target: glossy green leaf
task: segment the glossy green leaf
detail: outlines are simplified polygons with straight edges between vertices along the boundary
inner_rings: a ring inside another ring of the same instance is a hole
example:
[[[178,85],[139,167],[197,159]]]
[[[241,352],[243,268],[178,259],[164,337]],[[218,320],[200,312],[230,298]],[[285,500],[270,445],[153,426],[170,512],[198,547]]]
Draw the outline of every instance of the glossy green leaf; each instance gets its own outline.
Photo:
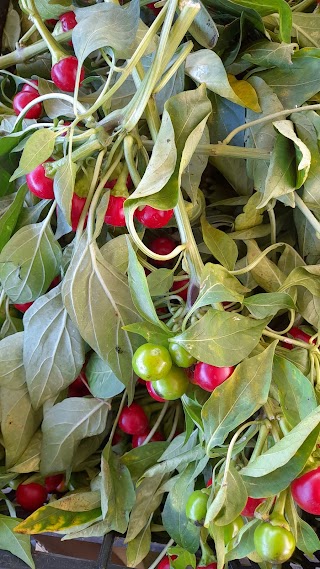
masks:
[[[267,401],[270,385],[272,373],[272,366],[275,344],[273,343],[261,353],[251,358],[247,358],[240,364],[237,367],[229,379],[215,389],[203,407],[202,416],[205,433],[206,445],[208,450],[220,445],[224,442],[229,433],[246,420]]]
[[[173,341],[184,347],[186,350],[198,360],[212,365],[221,366],[227,366],[234,365],[245,359],[251,352],[260,340],[261,334],[266,324],[264,320],[256,321],[240,315],[217,310],[210,308],[203,317],[184,332],[174,337]]]
[[[58,286],[36,300],[27,312],[24,318],[24,363],[28,388],[33,407],[37,409],[48,399],[54,397],[70,385],[79,374],[85,360],[85,346],[78,330],[71,320],[62,302],[61,287]]]

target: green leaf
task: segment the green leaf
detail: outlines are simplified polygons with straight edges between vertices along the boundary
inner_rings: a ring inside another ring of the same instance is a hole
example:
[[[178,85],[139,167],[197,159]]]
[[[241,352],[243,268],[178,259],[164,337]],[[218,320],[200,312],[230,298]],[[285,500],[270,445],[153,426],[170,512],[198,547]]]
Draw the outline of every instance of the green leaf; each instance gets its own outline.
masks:
[[[254,477],[260,477],[272,472],[281,467],[287,464],[290,459],[291,459],[313,431],[319,431],[320,417],[320,407],[317,407],[299,423],[287,434],[271,448],[251,462],[240,471],[244,475]]]
[[[129,542],[126,550],[127,566],[130,567],[137,567],[145,558],[148,554],[150,549],[151,543],[151,536],[150,521],[145,526],[134,539]]]
[[[319,297],[320,295],[320,282],[319,278],[320,272],[320,265],[310,265],[308,266],[299,266],[292,270],[292,271],[282,285],[279,290],[285,290],[293,286],[300,286],[304,287],[309,290],[312,294]]]
[[[134,488],[130,473],[128,469],[117,455],[111,451],[109,445],[104,450],[102,454],[101,469],[102,482],[101,489],[101,505],[103,518],[107,518],[113,529],[121,533],[125,532],[127,528],[129,519],[129,514],[133,507],[135,500],[135,495]]]
[[[11,181],[16,179],[34,170],[38,165],[43,163],[51,156],[54,149],[57,134],[51,129],[46,128],[37,130],[30,136],[25,146],[19,163],[19,166],[11,178]]]
[[[318,140],[319,118],[318,114],[313,111],[308,111],[300,113],[293,114],[291,118],[299,137],[308,148],[311,154],[311,165],[307,179],[305,181],[302,196],[304,201],[315,206],[320,206],[320,188],[319,184],[320,178],[320,159],[318,149]],[[304,232],[299,233],[299,228],[300,222],[296,223],[299,239],[299,244],[303,242],[302,233]],[[300,248],[303,252],[304,247]],[[316,17],[320,19],[320,15]],[[302,256],[306,256],[304,252]]]
[[[167,330],[166,325],[162,322],[159,319],[149,292],[148,283],[143,267],[139,262],[136,254],[129,240],[128,241],[129,262],[128,269],[128,281],[133,302],[136,308],[143,320],[155,325],[165,331]]]
[[[244,299],[243,304],[247,307],[254,318],[265,318],[269,316],[275,316],[279,311],[284,309],[289,310],[295,310],[295,304],[292,298],[289,293],[279,293],[276,292],[272,293],[262,293],[248,297]]]
[[[170,330],[166,331],[158,326],[149,322],[139,322],[130,325],[124,326],[123,329],[129,332],[140,335],[145,338],[147,342],[160,344],[161,345],[168,346],[168,338],[175,336]]]
[[[229,366],[234,365],[245,359],[251,352],[260,340],[261,334],[267,322],[263,320],[256,321],[238,314],[236,316],[232,313],[216,310],[210,308],[203,317],[184,332],[174,337],[173,341],[184,347],[186,350],[198,360],[213,365],[220,366]]]
[[[246,420],[255,412],[267,401],[272,374],[272,364],[276,343],[274,342],[261,353],[251,358],[247,358],[240,364],[237,367],[229,379],[215,389],[203,407],[202,416],[204,427],[206,444],[208,451],[224,442],[229,433]]]
[[[304,553],[310,556],[314,553],[320,549],[320,541],[316,533],[312,527],[305,521],[298,517],[297,518],[297,547]]]
[[[12,390],[24,388],[26,380],[23,362],[23,335],[22,331],[2,339],[0,345],[0,359],[1,363],[0,372],[0,387],[7,387]]]
[[[122,393],[125,388],[122,382],[120,382],[106,362],[105,362],[95,353],[93,353],[90,358],[86,366],[85,372],[88,382],[90,390],[93,396],[98,398],[107,399],[111,398],[120,393]]]
[[[72,0],[54,0],[56,1],[48,0],[35,0],[35,4],[40,14],[43,19],[58,18],[61,14],[70,10],[72,2]]]
[[[301,372],[294,364],[283,358],[276,356],[274,360],[273,376],[272,380],[279,391],[280,402],[283,413],[287,421],[291,426],[295,426],[309,414],[313,410],[317,407],[317,402],[312,384]]]
[[[108,406],[103,402],[93,399],[75,397],[77,398],[68,398],[52,407],[45,413],[42,425],[43,438],[43,442],[41,458],[41,471],[44,476],[49,474],[63,471],[70,467],[72,463],[80,443],[85,438],[94,436],[103,432],[106,426],[106,422],[108,413]]]
[[[203,49],[192,53],[187,57],[185,72],[190,77],[197,83],[205,83],[208,89],[217,94],[239,105],[250,108],[256,112],[260,112],[260,108],[257,96],[253,87],[247,81],[241,81],[242,86],[245,85],[245,91],[238,91],[237,86],[237,81],[235,78],[230,85],[231,76],[228,76],[224,66],[219,56],[214,52],[207,49]]]
[[[200,8],[188,30],[193,37],[199,45],[206,48],[211,49],[216,45],[219,35],[217,27],[210,14],[203,3],[200,0]]]
[[[249,290],[242,286],[240,282],[223,267],[217,264],[207,263],[204,268],[201,277],[199,296],[193,306],[193,310],[212,304],[225,301],[234,302],[243,302],[243,295]]]
[[[24,363],[28,388],[33,408],[38,409],[47,400],[57,395],[71,384],[79,374],[85,361],[85,346],[77,328],[75,327],[62,303],[61,286],[57,286],[46,294],[37,299],[27,312],[24,318]]]
[[[129,470],[133,480],[138,480],[151,467],[156,464],[168,446],[168,442],[155,442],[134,448],[126,453],[121,457],[121,461],[126,465]]]
[[[149,289],[150,294],[152,297],[161,296],[168,292],[171,288],[173,283],[174,275],[172,270],[164,268],[161,268],[151,272],[147,277],[147,282]]]
[[[201,218],[201,227],[204,241],[206,245],[215,258],[228,270],[233,270],[238,256],[238,248],[234,241],[224,232],[210,225],[203,215]]]
[[[169,493],[166,500],[162,514],[162,519],[164,527],[171,538],[179,545],[190,553],[195,553],[199,546],[199,539],[200,529],[187,519],[186,512],[186,505],[188,498],[192,491],[194,486],[194,476],[195,464],[191,463],[187,467],[178,477],[172,489]]]
[[[232,522],[236,517],[240,515],[247,502],[247,495],[246,488],[239,473],[233,465],[231,464],[227,474],[226,483],[225,487],[220,487],[217,494],[214,499],[213,504],[219,493],[222,492],[224,498],[221,502],[221,507],[218,508],[214,516],[211,515],[211,503],[208,507],[205,523],[206,526],[214,520],[214,523],[221,526],[224,526]]]
[[[127,272],[128,264],[128,254],[127,235],[120,235],[113,238],[101,247],[100,252],[103,257],[108,264],[110,264],[121,273],[124,274]]]
[[[58,169],[55,175],[54,180],[54,192],[55,198],[69,225],[72,226],[71,219],[71,211],[72,199],[74,191],[76,173],[77,167],[75,163],[68,161],[62,166]]]
[[[65,276],[62,291],[64,303],[71,318],[76,325],[82,337],[101,358],[108,363],[116,377],[129,389],[129,399],[132,395],[133,385],[132,379],[133,375],[131,361],[134,349],[139,346],[136,340],[131,341],[127,332],[122,329],[124,325],[138,321],[139,317],[132,302],[126,277],[120,273],[105,261],[94,242],[88,245],[84,234],[73,257]]]
[[[261,40],[251,44],[241,55],[241,59],[259,67],[270,68],[276,67],[283,68],[288,68],[292,63],[292,56],[295,50],[295,44],[291,43],[277,43],[265,40]],[[293,14],[293,20],[300,15],[298,14]]]
[[[12,390],[8,388],[1,387],[0,393],[1,395],[0,403],[1,415],[1,430],[3,443],[6,451],[6,468],[14,466],[28,446],[39,426],[41,422],[42,413],[34,411],[32,407],[30,398],[26,387]]]
[[[281,120],[273,123],[274,126],[278,132],[293,142],[294,147],[295,151],[296,163],[296,189],[298,189],[303,185],[307,178],[309,173],[311,162],[311,153],[308,147],[304,143],[296,134],[294,130],[294,126],[292,122],[288,120]]]
[[[70,528],[74,529],[83,527],[87,527],[88,523],[95,521],[101,517],[101,507],[86,511],[73,511],[61,510],[51,505],[41,507],[27,518],[21,522],[15,529],[16,533],[30,535],[50,532],[59,533],[65,533]]]
[[[163,479],[163,473],[152,478],[143,479],[136,489],[136,499],[131,512],[129,525],[126,536],[126,541],[127,543],[136,537],[149,521],[151,515],[160,505],[162,498],[162,492],[158,491]]]
[[[35,565],[31,553],[31,543],[29,537],[16,534],[14,531],[21,520],[17,518],[13,518],[0,514],[0,549],[8,551],[26,563],[31,569],[35,569]]]
[[[320,15],[316,13],[307,13],[293,12],[292,17],[293,33],[293,37],[296,36],[298,44],[302,47],[313,47],[320,48]]]
[[[237,535],[228,545],[226,554],[225,558],[226,562],[235,559],[242,559],[248,555],[255,550],[254,539],[254,534],[256,527],[260,524],[260,520],[254,519],[249,521],[242,527]]]
[[[285,280],[285,276],[275,263],[268,259],[267,256],[263,256],[262,252],[254,239],[246,241],[247,251],[247,263],[250,264],[260,257],[260,261],[250,272],[258,285],[268,292],[277,292]]]
[[[248,200],[246,204],[243,208],[243,212],[236,217],[235,222],[235,230],[239,231],[252,228],[261,225],[263,222],[263,209],[259,209],[258,205],[260,201],[260,197],[258,192],[255,192]]]
[[[22,454],[16,464],[10,468],[10,471],[21,474],[26,474],[40,471],[39,470],[40,460],[41,447],[42,443],[42,434],[39,429],[33,436],[27,448]]]
[[[236,0],[236,3],[247,8],[252,8],[258,12],[262,17],[275,13],[279,14],[279,33],[281,40],[290,44],[291,36],[292,14],[290,8],[285,0]]]
[[[27,189],[25,185],[21,186],[16,194],[10,196],[10,204],[1,212],[0,223],[0,252],[9,240],[14,230],[20,214],[24,201],[26,195]],[[2,201],[7,199],[3,197],[0,201],[0,206],[2,211]]]
[[[61,249],[59,244],[54,238],[51,228],[46,220],[44,222],[31,225],[22,228],[17,231],[3,249],[0,255],[0,278],[2,286],[9,298],[14,302],[24,303],[34,300],[46,291],[54,278],[58,274],[61,260]]]
[[[190,553],[184,549],[178,546],[174,546],[169,548],[168,552],[172,560],[170,562],[173,569],[195,569],[197,563],[196,556]],[[172,558],[173,554],[178,558],[174,559]]]
[[[94,10],[89,7],[76,10],[77,25],[74,29],[72,35],[72,40],[75,53],[80,65],[95,50],[105,47],[110,47],[115,50],[122,51],[129,48],[134,40],[138,29],[139,19],[139,4],[137,0],[133,0],[125,6],[111,3],[106,3],[96,6]]]

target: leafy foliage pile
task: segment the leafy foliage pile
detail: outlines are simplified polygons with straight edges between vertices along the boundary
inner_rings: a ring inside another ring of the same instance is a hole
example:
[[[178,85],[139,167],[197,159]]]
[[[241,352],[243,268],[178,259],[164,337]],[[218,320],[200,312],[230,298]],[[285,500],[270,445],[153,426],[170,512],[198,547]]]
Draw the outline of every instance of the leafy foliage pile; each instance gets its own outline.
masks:
[[[135,567],[148,553],[152,537],[166,542],[172,568],[197,567],[211,566],[247,556],[265,569],[288,559],[295,547],[309,555],[320,548],[312,522],[298,507],[320,516],[320,497],[303,498],[297,478],[306,472],[309,481],[319,468],[320,390],[319,320],[320,316],[320,10],[314,0],[168,0],[146,6],[137,0],[128,3],[60,0],[20,0],[20,7],[11,7],[4,33],[0,95],[1,129],[0,150],[0,348],[1,486],[0,545],[33,566],[29,534],[55,531],[69,539],[118,532],[126,535],[128,567]],[[46,485],[50,498],[24,520],[16,518],[16,502],[32,510],[22,484]],[[166,377],[149,362],[142,380],[132,371],[143,371],[137,354],[151,355],[149,343],[157,347]],[[122,418],[130,404],[138,405],[144,428],[128,426]],[[272,550],[270,539],[276,539],[278,551]],[[218,380],[209,375],[218,368]]]

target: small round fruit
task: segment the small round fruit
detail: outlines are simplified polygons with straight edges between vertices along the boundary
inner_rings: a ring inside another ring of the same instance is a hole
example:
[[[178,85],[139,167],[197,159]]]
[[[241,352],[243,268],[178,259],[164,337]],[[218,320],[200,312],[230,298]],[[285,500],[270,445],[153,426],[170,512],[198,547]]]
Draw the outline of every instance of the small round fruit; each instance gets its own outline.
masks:
[[[85,373],[82,371],[76,379],[69,385],[68,392],[68,397],[84,397],[91,394],[87,386],[87,379]]]
[[[26,175],[26,180],[29,190],[34,194],[41,199],[54,199],[54,193],[53,186],[54,182],[53,179],[47,177],[43,164],[41,164],[32,171]]]
[[[19,115],[21,111],[23,111],[28,104],[36,99],[40,95],[37,93],[33,93],[29,91],[21,91],[14,96],[13,101],[13,108],[16,115]],[[24,118],[33,119],[37,119],[41,116],[42,112],[42,103],[36,103],[25,113]]]
[[[146,439],[149,433],[146,433],[142,435],[133,435],[132,440],[132,447],[134,448],[138,447],[142,445]],[[164,438],[161,432],[157,431],[156,431],[149,442],[157,442],[164,441]]]
[[[72,30],[77,24],[75,13],[72,11],[60,15],[59,20],[60,20],[63,32],[66,32]]]
[[[155,391],[154,389],[153,382],[150,381],[146,382],[143,380],[142,380],[145,384],[147,388],[147,390],[150,396],[155,400],[159,402],[165,402],[165,399],[161,398]]]
[[[60,492],[61,490],[62,484],[64,480],[64,475],[62,474],[55,474],[57,475],[52,475],[45,478],[45,487],[48,493]]]
[[[241,516],[239,516],[229,524],[225,526],[224,527],[224,539],[225,543],[227,543],[233,539],[244,525],[244,522]]]
[[[107,209],[104,220],[108,224],[117,227],[123,227],[126,225],[124,209],[124,203],[126,198],[122,196],[116,196],[110,195]]]
[[[141,209],[136,209],[134,214],[140,223],[146,227],[152,229],[159,229],[165,226],[173,216],[173,209],[169,210],[162,210],[156,209],[150,206],[145,206]]]
[[[144,410],[141,406],[134,402],[130,406],[124,407],[120,415],[118,425],[120,430],[128,434],[135,435],[139,435],[144,434],[148,432],[149,426],[148,418]]]
[[[176,246],[176,242],[172,239],[168,237],[157,237],[150,242],[149,247],[150,250],[159,255],[165,255],[170,254],[174,250]],[[157,266],[162,266],[166,265],[167,261],[163,260],[164,261],[152,259],[152,263]]]
[[[166,376],[170,370],[172,365],[172,360],[169,352],[167,348],[163,346],[149,343],[147,343],[140,346],[133,355],[132,366],[135,373],[141,378],[147,381],[159,379]]]
[[[86,197],[81,197],[74,193],[72,198],[71,211],[71,218],[72,230],[76,232],[82,212],[86,202]]]
[[[197,360],[182,347],[178,344],[170,341],[169,346],[169,350],[173,363],[182,368],[188,368],[194,364]]]
[[[206,484],[207,489],[208,487],[212,486],[212,477],[210,477]]]
[[[201,524],[202,525],[206,516],[207,510],[207,504],[209,496],[205,493],[200,490],[195,490],[189,497],[186,506],[186,514],[187,518],[197,524]]]
[[[311,336],[302,330],[297,327],[292,327],[288,333],[291,336],[295,339],[303,341],[307,343],[309,343]],[[313,344],[315,344],[315,340],[314,339]]]
[[[265,522],[260,524],[256,529],[254,533],[254,543],[256,552],[262,560],[274,564],[282,564],[291,558],[295,549],[296,543],[293,534],[288,529]]]
[[[292,482],[291,486],[291,490],[293,498],[300,508],[305,511],[316,516],[320,515],[320,467],[319,467],[304,474]]]
[[[38,81],[36,80],[29,80],[32,85],[34,86],[29,85],[29,83],[25,83],[22,88],[21,91],[24,92],[28,92],[33,93],[35,97],[38,96],[39,96],[38,85]]]
[[[25,303],[19,304],[14,304],[14,307],[21,312],[24,313],[32,306],[33,302],[29,302]]]
[[[211,392],[229,378],[232,374],[235,368],[233,366],[227,367],[219,367],[215,366],[202,362],[198,362],[195,367],[194,374],[193,383],[199,386],[206,391]]]
[[[181,398],[187,390],[189,386],[188,378],[184,370],[173,365],[171,369],[165,377],[161,379],[152,382],[155,392],[161,397],[167,401],[174,400]]]
[[[175,293],[179,296],[186,302],[187,300],[188,291],[189,279],[183,279],[185,280],[175,281],[174,282],[172,286],[171,291]],[[178,292],[175,291],[177,291],[183,287],[185,287],[184,289]]]
[[[177,557],[176,555],[171,555],[173,556],[165,556],[160,562],[157,566],[157,569],[170,569],[170,558],[173,562]]]
[[[78,66],[78,59],[74,56],[69,56],[62,59],[53,66],[51,70],[51,77],[55,85],[60,89],[67,92],[73,92],[75,87],[76,82],[76,78]],[[82,66],[80,74],[80,84],[84,80],[85,74],[84,68]]]
[[[48,496],[46,488],[40,484],[36,483],[30,483],[28,484],[20,484],[17,489],[16,494],[16,501],[24,510],[32,512],[44,505],[47,500]]]
[[[259,504],[263,503],[265,500],[265,498],[256,498],[248,497],[246,504],[244,508],[241,513],[242,516],[249,517],[254,517],[254,513]]]

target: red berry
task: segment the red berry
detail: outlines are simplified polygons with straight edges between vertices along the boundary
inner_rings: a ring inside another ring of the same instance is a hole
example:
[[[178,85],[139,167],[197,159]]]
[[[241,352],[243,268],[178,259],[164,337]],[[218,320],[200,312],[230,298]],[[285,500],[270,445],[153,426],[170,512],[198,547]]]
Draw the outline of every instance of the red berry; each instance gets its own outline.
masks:
[[[72,198],[71,213],[71,218],[72,230],[75,231],[77,229],[80,217],[82,213],[84,206],[86,202],[86,197],[81,197],[74,193]]]
[[[135,209],[135,216],[142,225],[151,229],[159,229],[165,226],[173,216],[173,209],[167,210],[159,210],[147,205],[140,209]]]
[[[39,94],[37,92],[33,93],[29,91],[21,91],[14,96],[13,101],[13,108],[16,115],[19,115],[22,110],[32,101],[36,99]],[[37,119],[41,116],[42,110],[42,103],[37,103],[31,107],[24,116],[25,118],[32,119]]]
[[[43,506],[46,501],[48,496],[46,488],[40,484],[36,483],[30,483],[28,484],[20,484],[17,489],[16,494],[16,501],[24,510],[32,512]]]
[[[174,281],[173,285],[172,286],[171,291],[174,292],[185,286],[185,288],[179,292],[175,293],[179,296],[186,302],[187,301],[188,289],[189,279],[185,279],[185,280],[178,281]]]
[[[53,66],[51,70],[51,77],[56,86],[62,90],[69,92],[73,92],[75,87],[77,71],[78,67],[78,59],[74,56],[69,56],[62,59]],[[85,74],[84,68],[82,66],[80,76],[80,84],[84,80]]]
[[[207,391],[212,392],[216,387],[220,385],[229,378],[232,374],[235,368],[233,366],[227,367],[219,367],[208,364],[202,362],[198,362],[195,366],[194,373],[193,383],[199,386],[203,389]]]
[[[109,189],[113,189],[116,183],[117,183],[117,179],[115,179],[107,181],[105,185],[104,186],[104,187]]]
[[[157,569],[170,569],[170,559],[173,561],[178,558],[177,557],[176,555],[171,555],[173,556],[165,556],[160,562],[157,567]]]
[[[154,5],[154,3],[148,3],[147,6],[155,15],[158,15],[162,8],[156,8]]]
[[[59,19],[62,25],[62,30],[65,32],[72,30],[77,24],[75,13],[72,11],[62,14],[59,18]]]
[[[155,253],[161,255],[166,255],[170,253],[175,249],[176,245],[175,241],[168,237],[158,237],[153,239],[149,245],[149,249]],[[152,259],[153,264],[159,266],[166,265],[167,261],[163,261]]]
[[[305,341],[303,342],[309,343],[309,341],[311,337],[310,335],[306,333],[302,330],[297,327],[292,327],[288,333],[288,335],[289,335],[298,340]],[[315,344],[315,340],[314,339],[312,343]]]
[[[47,19],[45,22],[46,25],[50,27],[54,27],[58,21],[59,20],[53,19]]]
[[[86,384],[87,383],[87,379],[85,374],[82,370],[79,375],[70,385],[68,389],[68,397],[83,397],[91,394]]]
[[[117,227],[121,227],[126,226],[124,209],[123,205],[126,199],[125,197],[121,196],[116,196],[110,195],[110,196],[106,213],[104,220],[107,224]]]
[[[58,276],[54,278],[50,285],[48,290],[51,290],[60,284],[61,280],[61,278],[59,274]]]
[[[64,480],[64,475],[62,474],[55,474],[57,475],[52,475],[45,478],[45,487],[48,493],[59,492],[61,488],[61,484]]]
[[[138,447],[142,445],[146,439],[148,435],[148,433],[144,433],[146,434],[138,435],[133,435],[132,440],[132,447],[134,448]],[[152,437],[150,441],[151,442],[165,441],[164,440],[164,438],[161,432],[157,431],[156,431]]]
[[[247,502],[244,508],[241,513],[241,515],[248,517],[254,517],[254,512],[258,505],[265,501],[265,498],[256,498],[248,497]]]
[[[292,482],[291,487],[292,496],[293,498],[300,508],[307,512],[316,516],[320,516],[320,467],[307,472]]]
[[[210,477],[206,484],[207,489],[208,487],[212,486],[212,477]]]
[[[112,442],[112,446],[114,446],[118,444],[123,441],[123,436],[121,432],[120,431],[116,431],[113,436]]]
[[[124,407],[120,415],[118,424],[120,429],[124,432],[128,434],[134,435],[138,435],[143,434],[147,432],[149,427],[148,418],[143,408],[139,405],[133,402],[130,406]]]
[[[14,307],[21,312],[24,313],[32,306],[33,302],[29,302],[25,303],[19,304],[14,304]]]
[[[165,402],[165,399],[161,398],[155,391],[151,381],[146,381],[148,382],[143,381],[143,384],[144,382],[146,386],[149,394],[153,399],[159,402]]]
[[[53,179],[47,177],[46,175],[44,166],[41,164],[31,172],[26,175],[26,179],[29,190],[38,197],[42,199],[54,199]],[[46,162],[53,161],[51,160],[47,160]]]
[[[27,83],[24,84],[21,90],[23,92],[28,92],[32,93],[36,96],[39,96],[38,87],[38,81],[36,80],[30,80],[30,84],[31,83],[35,86],[33,87]]]

